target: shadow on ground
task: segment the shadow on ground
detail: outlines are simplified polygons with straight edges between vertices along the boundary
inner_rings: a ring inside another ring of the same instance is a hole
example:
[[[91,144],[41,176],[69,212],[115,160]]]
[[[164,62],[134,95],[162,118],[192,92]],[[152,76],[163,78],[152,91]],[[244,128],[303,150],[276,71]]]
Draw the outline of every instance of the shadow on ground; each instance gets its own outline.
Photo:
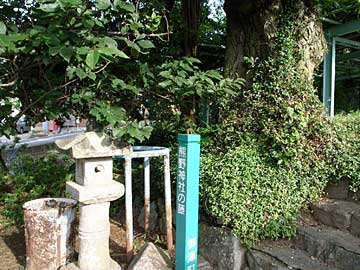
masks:
[[[0,270],[14,270],[25,269],[26,260],[25,253],[26,253],[25,242],[23,231],[23,228],[18,228],[13,227],[1,230],[0,247],[1,261],[0,266]]]

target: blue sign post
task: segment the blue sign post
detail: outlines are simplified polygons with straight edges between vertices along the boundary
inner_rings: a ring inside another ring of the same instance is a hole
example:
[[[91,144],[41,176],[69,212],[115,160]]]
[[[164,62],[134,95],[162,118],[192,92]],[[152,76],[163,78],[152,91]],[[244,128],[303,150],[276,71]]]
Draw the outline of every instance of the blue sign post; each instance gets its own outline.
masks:
[[[188,135],[179,133],[178,138],[179,145],[178,152],[177,177],[176,217],[176,270],[197,270],[198,236],[199,184],[200,149],[200,136],[194,134]]]

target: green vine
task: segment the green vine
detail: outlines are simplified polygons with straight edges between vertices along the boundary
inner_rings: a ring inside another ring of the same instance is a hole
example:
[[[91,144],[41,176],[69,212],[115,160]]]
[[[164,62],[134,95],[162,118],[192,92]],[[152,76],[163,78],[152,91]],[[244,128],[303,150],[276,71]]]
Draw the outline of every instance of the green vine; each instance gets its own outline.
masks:
[[[253,66],[251,72],[253,80],[251,86],[242,90],[233,117],[226,120],[218,136],[216,149],[212,146],[203,151],[201,175],[201,197],[205,212],[221,221],[223,225],[230,226],[245,246],[252,247],[259,239],[286,237],[294,235],[296,228],[296,222],[301,210],[308,201],[316,199],[320,196],[327,182],[326,165],[324,161],[322,150],[327,144],[329,139],[326,132],[328,123],[324,116],[321,105],[306,71],[299,66],[303,59],[303,54],[297,43],[302,29],[295,11],[290,7],[280,19],[278,31],[274,37],[274,43],[269,57],[262,60],[249,59]]]

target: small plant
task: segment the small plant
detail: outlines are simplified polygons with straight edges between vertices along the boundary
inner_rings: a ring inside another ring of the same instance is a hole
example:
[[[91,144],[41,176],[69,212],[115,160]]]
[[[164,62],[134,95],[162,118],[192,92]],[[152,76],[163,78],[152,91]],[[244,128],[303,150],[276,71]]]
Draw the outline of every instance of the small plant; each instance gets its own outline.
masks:
[[[42,197],[65,197],[65,183],[73,178],[73,161],[66,156],[53,154],[49,154],[48,156],[41,158],[34,158],[33,156],[25,154],[17,157],[11,164],[9,172],[0,172],[0,190],[3,190],[0,194],[0,203],[3,207],[2,215],[6,218],[9,224],[23,224],[23,211],[22,206],[25,202]]]

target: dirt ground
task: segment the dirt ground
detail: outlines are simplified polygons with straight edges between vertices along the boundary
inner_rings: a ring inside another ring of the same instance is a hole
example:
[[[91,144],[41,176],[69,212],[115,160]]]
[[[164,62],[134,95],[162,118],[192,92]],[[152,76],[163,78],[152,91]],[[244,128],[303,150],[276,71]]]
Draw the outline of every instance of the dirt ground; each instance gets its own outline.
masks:
[[[23,231],[22,231],[15,227],[11,227],[7,228],[0,227],[0,270],[16,270],[25,269],[25,243]]]
[[[24,228],[14,226],[5,228],[2,224],[0,216],[0,270],[24,270],[26,263],[26,256],[25,258],[26,251],[24,235]],[[126,236],[123,224],[119,219],[112,219],[111,222],[110,245],[110,256],[121,265],[123,269],[127,267],[125,249],[126,243],[125,236]],[[146,240],[146,235],[137,228],[134,228],[134,249],[135,253],[142,247]],[[152,233],[152,238],[159,239],[158,235]],[[154,241],[154,239],[149,239],[149,241]]]

